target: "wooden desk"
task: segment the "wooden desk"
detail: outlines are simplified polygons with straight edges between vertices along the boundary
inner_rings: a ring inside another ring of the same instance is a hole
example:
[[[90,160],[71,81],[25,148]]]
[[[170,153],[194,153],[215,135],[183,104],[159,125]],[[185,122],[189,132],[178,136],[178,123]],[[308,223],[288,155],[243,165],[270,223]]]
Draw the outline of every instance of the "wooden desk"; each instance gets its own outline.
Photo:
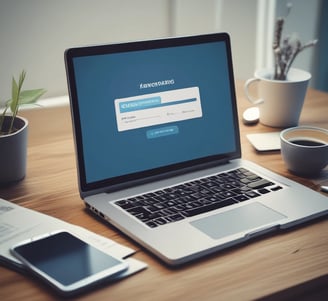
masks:
[[[168,268],[141,247],[112,227],[96,219],[86,211],[78,193],[75,161],[69,107],[48,108],[25,111],[21,114],[28,118],[30,123],[27,176],[23,181],[14,186],[0,190],[0,196],[15,203],[85,227],[90,230],[138,250],[135,257],[149,264],[148,269],[132,277],[81,296],[80,300],[237,300],[255,299],[271,295],[268,299],[284,300],[290,297],[294,300],[310,296],[313,300],[318,297],[328,296],[328,218],[322,219],[306,226],[278,234],[270,235],[243,245],[224,251],[177,269]],[[51,291],[36,280],[0,266],[0,300],[57,300]],[[328,175],[315,179],[305,179],[292,176],[285,168],[279,152],[257,154],[245,137],[245,133],[272,131],[276,130],[260,124],[246,127],[241,122],[241,134],[243,158],[252,160],[268,168],[318,190],[319,184],[328,184]],[[317,91],[309,90],[301,118],[301,124],[317,125],[328,128],[328,94]],[[237,91],[239,116],[249,104],[243,95],[242,82],[237,82]]]

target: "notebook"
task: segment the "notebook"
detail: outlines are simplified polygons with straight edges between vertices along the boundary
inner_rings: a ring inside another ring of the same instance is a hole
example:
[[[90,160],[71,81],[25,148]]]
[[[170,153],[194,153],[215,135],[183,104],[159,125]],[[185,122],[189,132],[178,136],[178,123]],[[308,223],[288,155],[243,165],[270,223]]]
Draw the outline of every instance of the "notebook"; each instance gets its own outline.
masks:
[[[215,33],[203,35],[71,48],[65,51],[65,59],[77,160],[79,189],[81,198],[89,209],[143,246],[169,265],[179,265],[270,232],[292,227],[328,213],[327,197],[253,163],[242,159],[229,34]]]

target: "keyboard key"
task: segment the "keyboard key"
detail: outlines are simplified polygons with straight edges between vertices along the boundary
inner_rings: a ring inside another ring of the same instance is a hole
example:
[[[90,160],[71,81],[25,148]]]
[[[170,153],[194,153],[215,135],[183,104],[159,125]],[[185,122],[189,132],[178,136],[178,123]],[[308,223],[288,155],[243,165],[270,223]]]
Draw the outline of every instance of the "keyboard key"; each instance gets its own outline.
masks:
[[[273,183],[265,179],[261,179],[255,182],[252,182],[246,185],[250,188],[255,189],[259,189],[264,188],[264,187],[273,185]]]
[[[227,191],[229,190],[225,191],[224,191],[217,194],[217,195],[220,199],[224,199],[229,198],[236,195],[233,191]]]
[[[184,216],[180,215],[182,214],[176,213],[178,214],[171,215],[166,218],[171,221],[173,221],[171,222],[178,221],[184,219]]]
[[[158,218],[153,221],[158,225],[163,225],[168,223],[169,221],[164,218]]]
[[[194,216],[199,214],[204,213],[227,206],[237,203],[232,198],[230,198],[232,199],[223,200],[225,201],[215,203],[205,206],[188,210],[186,210],[182,212],[181,213],[187,217],[189,217]]]
[[[154,228],[158,226],[154,221],[150,221],[146,222],[146,225],[150,227],[150,228]]]
[[[252,198],[259,196],[260,196],[260,194],[254,191],[248,191],[244,193],[249,197]]]
[[[128,209],[134,207],[135,207],[134,203],[128,200],[119,200],[121,201],[117,201],[116,204],[122,208],[124,209]]]
[[[137,206],[139,207],[134,207],[126,210],[129,212],[129,213],[135,216],[140,215],[149,215],[151,212],[147,210],[143,207],[141,206]]]
[[[239,202],[245,201],[249,199],[250,198],[245,195],[241,194],[241,195],[234,196],[233,199],[237,200]]]
[[[277,191],[282,189],[282,187],[280,186],[274,186],[276,187],[272,187],[271,190],[272,191]]]

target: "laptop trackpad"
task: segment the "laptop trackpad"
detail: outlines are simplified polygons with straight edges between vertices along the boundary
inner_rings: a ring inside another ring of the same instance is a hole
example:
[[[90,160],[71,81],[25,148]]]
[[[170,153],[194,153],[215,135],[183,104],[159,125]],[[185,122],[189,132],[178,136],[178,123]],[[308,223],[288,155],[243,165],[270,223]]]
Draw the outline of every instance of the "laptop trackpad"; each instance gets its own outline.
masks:
[[[256,202],[251,204],[247,205],[221,213],[211,216],[199,219],[191,222],[191,226],[192,225],[203,232],[207,235],[214,239],[218,239],[244,231],[252,229],[286,218],[285,216],[259,203]]]

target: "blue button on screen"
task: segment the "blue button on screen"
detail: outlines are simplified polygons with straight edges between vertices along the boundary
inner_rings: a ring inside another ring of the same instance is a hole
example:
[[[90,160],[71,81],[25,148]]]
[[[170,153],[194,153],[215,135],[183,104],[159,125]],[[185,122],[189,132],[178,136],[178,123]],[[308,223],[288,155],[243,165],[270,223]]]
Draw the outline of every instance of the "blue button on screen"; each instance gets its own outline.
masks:
[[[179,132],[179,130],[177,126],[165,126],[167,127],[162,127],[150,130],[149,129],[146,133],[148,139],[158,138],[161,137],[176,134],[180,133]]]

